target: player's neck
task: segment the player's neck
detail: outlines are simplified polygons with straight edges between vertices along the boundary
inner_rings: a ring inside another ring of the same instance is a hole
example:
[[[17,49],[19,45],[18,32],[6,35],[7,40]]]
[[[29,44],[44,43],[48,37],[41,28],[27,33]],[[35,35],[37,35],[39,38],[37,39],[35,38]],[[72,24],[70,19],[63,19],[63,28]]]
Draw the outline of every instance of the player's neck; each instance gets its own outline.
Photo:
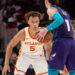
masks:
[[[37,31],[37,30],[32,29],[34,28],[29,27],[29,31],[30,35],[34,37]]]

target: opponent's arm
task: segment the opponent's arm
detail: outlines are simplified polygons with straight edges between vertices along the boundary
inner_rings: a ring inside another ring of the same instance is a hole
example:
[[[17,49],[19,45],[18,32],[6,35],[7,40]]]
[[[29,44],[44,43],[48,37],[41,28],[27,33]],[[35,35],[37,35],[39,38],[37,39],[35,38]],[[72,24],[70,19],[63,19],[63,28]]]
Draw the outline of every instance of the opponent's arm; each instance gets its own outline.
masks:
[[[57,9],[51,6],[51,5],[48,0],[45,0],[45,5],[47,9],[47,13],[49,17],[49,20],[53,20],[54,21],[45,28],[49,31],[53,30],[64,23],[64,19],[62,17],[59,13]]]
[[[64,23],[64,20],[62,17],[58,12],[56,8],[51,7],[51,5],[49,5],[49,3],[47,2],[48,4],[45,4],[47,6],[47,14],[48,14],[50,20],[53,20],[53,22],[50,24],[46,28],[38,30],[39,33],[36,36],[38,41],[39,40],[39,41],[42,40],[43,42],[44,38],[48,31],[54,30],[56,28],[58,27]],[[42,35],[42,34],[44,34]],[[48,0],[47,0],[48,1]],[[48,6],[47,5],[48,5]],[[50,6],[50,7],[49,6]]]
[[[53,30],[58,27],[64,23],[64,20],[61,15],[57,12],[51,17],[55,20],[45,28],[49,31]]]

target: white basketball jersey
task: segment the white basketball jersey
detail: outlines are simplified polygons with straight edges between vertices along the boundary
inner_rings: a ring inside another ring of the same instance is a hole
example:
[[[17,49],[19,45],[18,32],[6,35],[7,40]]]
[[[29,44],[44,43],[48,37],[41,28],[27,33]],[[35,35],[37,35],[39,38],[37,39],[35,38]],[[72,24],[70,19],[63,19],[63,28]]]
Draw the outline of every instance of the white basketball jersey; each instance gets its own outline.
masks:
[[[23,41],[21,41],[21,53],[28,55],[40,55],[44,54],[43,50],[44,46],[44,44],[39,42],[35,39],[32,38],[29,33],[29,27],[26,27],[25,30],[25,40]]]
[[[20,53],[18,57],[18,59],[16,63],[16,66],[15,67],[17,71],[16,73],[16,70],[14,74],[15,75],[16,75],[17,72],[20,73],[18,71],[20,71],[26,73],[27,69],[31,63],[36,73],[36,75],[47,73],[48,73],[48,67],[47,62],[44,56],[44,49],[43,48],[44,44],[39,42],[35,39],[31,38],[30,34],[29,33],[29,27],[26,27],[25,30],[25,40],[23,41],[21,41],[21,48]],[[24,75],[26,74],[21,74]]]

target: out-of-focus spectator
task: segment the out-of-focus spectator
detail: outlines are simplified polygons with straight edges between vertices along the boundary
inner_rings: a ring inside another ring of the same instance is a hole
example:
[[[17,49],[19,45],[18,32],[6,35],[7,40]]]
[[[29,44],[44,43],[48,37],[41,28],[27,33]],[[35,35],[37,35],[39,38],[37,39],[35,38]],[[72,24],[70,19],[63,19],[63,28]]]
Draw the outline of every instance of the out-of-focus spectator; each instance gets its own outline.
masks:
[[[18,31],[18,29],[16,28],[8,28],[6,32],[7,32],[6,35],[7,35],[6,39],[7,45],[9,42]]]
[[[1,4],[5,4],[6,2],[6,0],[1,0]]]
[[[0,57],[0,75],[1,75],[2,68],[3,58]]]
[[[2,52],[0,52],[0,75],[2,75],[2,72],[4,59],[5,55],[4,57],[5,54]]]
[[[21,24],[22,16],[23,15],[19,14],[16,16],[17,24],[17,26],[21,25],[22,23]]]
[[[8,19],[8,23],[6,24],[6,28],[17,28],[16,22],[15,18],[11,17],[9,18]]]
[[[16,52],[13,52],[11,58],[11,62],[9,63],[11,63],[15,66],[17,58],[17,56]]]
[[[3,12],[4,21],[7,22],[7,19],[12,16],[11,8],[11,4],[6,4],[6,6]]]
[[[11,56],[11,57],[10,61],[11,59],[10,64],[10,75],[14,75],[14,71],[17,58],[17,56],[16,52],[13,52]]]
[[[28,26],[28,24],[26,22],[24,18],[22,18],[21,22],[22,24],[18,26],[18,30],[22,30],[21,29]]]
[[[1,11],[0,12],[0,24],[3,20],[3,19]]]
[[[14,5],[11,7],[16,9],[16,11],[22,10],[21,9],[21,7],[17,5]]]
[[[12,1],[12,8],[15,8],[17,10],[15,11],[21,10],[22,7],[19,5],[19,1],[15,0],[16,1]]]
[[[5,40],[6,32],[6,26],[4,25],[7,25],[3,22],[3,18],[0,12],[0,51],[4,50],[4,49],[6,46],[6,38]]]
[[[14,75],[14,71],[17,58],[18,54],[18,50],[15,46],[13,49],[13,52],[11,56],[9,64],[10,66],[10,72],[11,73],[7,72],[7,75]],[[16,53],[16,51],[17,51],[17,52]]]

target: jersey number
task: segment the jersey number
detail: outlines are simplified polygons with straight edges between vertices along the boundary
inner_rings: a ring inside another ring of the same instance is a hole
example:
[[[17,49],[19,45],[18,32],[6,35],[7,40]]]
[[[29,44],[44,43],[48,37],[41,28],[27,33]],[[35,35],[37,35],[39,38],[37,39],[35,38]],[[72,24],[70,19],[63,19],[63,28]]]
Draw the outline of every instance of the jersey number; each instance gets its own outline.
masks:
[[[30,51],[35,51],[35,46],[30,46]]]
[[[68,33],[70,31],[70,27],[69,22],[66,18],[65,20],[67,27]]]

